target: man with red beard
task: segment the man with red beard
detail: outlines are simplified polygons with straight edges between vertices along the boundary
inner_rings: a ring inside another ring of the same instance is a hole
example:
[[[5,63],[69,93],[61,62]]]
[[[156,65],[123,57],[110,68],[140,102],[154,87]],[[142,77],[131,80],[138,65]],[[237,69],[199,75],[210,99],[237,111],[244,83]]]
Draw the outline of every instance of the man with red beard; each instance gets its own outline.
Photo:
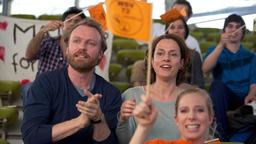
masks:
[[[107,49],[105,36],[98,24],[92,20],[88,19],[75,25],[65,39],[67,60],[69,64],[68,67],[39,75],[34,82],[30,90],[24,105],[24,117],[21,129],[24,142],[27,144],[32,144],[59,143],[63,144],[98,143],[109,143],[113,144],[117,143],[115,134],[115,130],[117,123],[117,114],[120,109],[121,103],[121,95],[117,88],[114,87],[94,72],[95,66],[98,65],[103,56],[103,52]]]
[[[38,33],[30,40],[27,47],[25,56],[27,60],[32,61],[38,60],[38,65],[37,76],[45,72],[51,71],[62,68],[67,66],[68,64],[65,57],[65,44],[64,39],[67,32],[77,23],[82,20],[86,18],[86,16],[82,13],[82,9],[80,9],[76,7],[69,7],[63,14],[61,18],[61,20],[57,20],[51,21],[42,27]],[[32,84],[33,83],[28,83],[22,86],[22,93],[23,99],[25,102],[28,91]],[[58,36],[54,37],[50,36],[49,32],[58,30],[58,29],[62,31],[62,34]],[[79,15],[77,16],[74,15]]]
[[[207,54],[202,67],[203,72],[207,73],[212,71],[213,77],[213,81],[210,87],[209,92],[213,102],[217,124],[217,129],[219,133],[222,140],[227,142],[230,135],[228,131],[227,110],[233,110],[244,104],[247,104],[251,102],[256,100],[256,58],[255,54],[246,49],[241,43],[242,39],[244,38],[246,29],[244,20],[240,15],[232,14],[225,19],[223,30],[221,35],[219,43],[215,46],[208,48]]]

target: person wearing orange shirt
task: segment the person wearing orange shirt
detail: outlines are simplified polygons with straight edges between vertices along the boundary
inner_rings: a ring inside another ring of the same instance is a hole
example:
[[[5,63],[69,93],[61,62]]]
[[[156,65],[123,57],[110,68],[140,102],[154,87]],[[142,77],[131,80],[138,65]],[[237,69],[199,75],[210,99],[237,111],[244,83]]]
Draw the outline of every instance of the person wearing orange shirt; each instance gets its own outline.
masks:
[[[210,128],[213,122],[214,114],[212,103],[210,97],[206,91],[198,88],[192,88],[186,90],[179,94],[176,100],[175,107],[175,116],[176,124],[180,132],[180,139],[175,140],[171,140],[155,139],[145,142],[145,144],[201,144],[205,143],[205,140],[209,139],[211,135],[210,132]],[[136,130],[130,142],[132,144],[139,144],[143,143],[147,135],[150,131],[157,117],[158,111],[152,102],[151,97],[142,97],[143,101],[139,105],[138,104],[133,112],[138,125]],[[219,142],[217,139],[217,143]]]

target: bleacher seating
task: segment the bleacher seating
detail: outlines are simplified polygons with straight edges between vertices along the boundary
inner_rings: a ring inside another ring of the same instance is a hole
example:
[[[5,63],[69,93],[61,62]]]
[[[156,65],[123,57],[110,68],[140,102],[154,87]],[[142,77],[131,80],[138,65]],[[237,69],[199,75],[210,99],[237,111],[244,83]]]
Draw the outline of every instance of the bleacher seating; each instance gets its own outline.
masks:
[[[203,56],[207,51],[207,49],[211,46],[215,45],[217,43],[210,41],[203,41],[198,43],[200,43],[201,54],[202,52]]]
[[[206,41],[218,42],[220,38],[220,33],[211,33],[207,34],[207,36],[205,38]]]
[[[110,80],[111,81],[115,82],[115,86],[116,85],[123,88],[120,89],[124,90],[124,87],[128,88],[126,84],[122,84],[129,82],[130,72],[131,67],[134,62],[140,59],[143,59],[145,55],[145,50],[147,46],[144,44],[139,44],[137,41],[130,39],[123,38],[118,36],[114,35],[114,37],[112,45],[112,51],[111,62],[109,70],[109,74]],[[207,50],[209,46],[216,45],[219,40],[222,29],[212,28],[195,28],[189,33],[192,35],[199,41],[200,46],[201,50],[203,56]],[[61,15],[48,15],[44,14],[37,17],[33,15],[21,14],[16,14],[10,16],[14,17],[27,19],[50,20],[59,20],[61,17]],[[246,35],[243,41],[244,46],[255,52],[256,50],[256,35],[252,32],[248,30],[246,30]],[[154,22],[158,23],[162,23],[161,20],[154,20]],[[206,79],[209,79],[209,76],[207,76]],[[210,80],[206,81],[210,82]]]
[[[122,39],[118,38],[120,39],[114,39],[112,45],[112,49],[115,53],[116,52],[122,49],[135,49],[139,48],[139,44],[134,40],[130,39]]]
[[[204,39],[204,34],[202,32],[198,31],[193,31],[189,33],[197,39],[197,40],[201,40]]]
[[[130,76],[130,72],[129,69],[135,61],[139,59],[143,59],[145,55],[145,49],[147,48],[140,48],[144,46],[138,44],[135,40],[126,39],[116,36],[114,36],[113,45],[112,49],[113,47],[112,59],[111,63],[117,63],[122,65],[122,69],[120,73],[124,73],[126,74],[121,74],[121,77],[124,77],[126,83]],[[199,42],[202,54],[204,56],[208,48],[217,44],[220,38],[220,35],[222,30],[221,29],[213,28],[196,28],[191,31],[191,35],[195,36]],[[256,51],[256,36],[252,34],[253,33],[247,30],[245,38],[242,43],[248,48],[252,50],[252,51]],[[206,77],[205,75],[206,83],[206,85],[207,89],[211,81],[211,75],[207,75]]]
[[[116,82],[111,82],[114,86],[118,88],[121,92],[123,92],[131,86],[129,82],[122,82],[114,81]]]
[[[110,81],[114,81],[118,80],[119,75],[122,69],[122,65],[120,64],[115,63],[111,63],[109,66],[109,77]]]
[[[8,133],[8,127],[12,126],[13,125],[18,122],[18,110],[16,106],[3,106],[1,107],[0,108],[0,123],[1,135],[1,139],[2,137],[5,141],[6,140]]]
[[[113,51],[109,71],[110,82],[115,86],[122,92],[132,86],[129,80],[131,73],[131,68],[134,62],[140,59],[144,59],[145,53],[145,48],[141,48],[146,45],[141,45],[134,40],[129,39],[125,39],[114,35],[112,50]],[[220,37],[221,29],[209,28],[196,28],[189,33],[195,37],[196,37],[199,42],[201,49],[203,56],[207,50],[209,46],[216,45]],[[17,119],[18,115],[18,109],[14,106],[4,106],[0,108],[0,122],[6,122],[5,124],[1,123],[0,124],[4,127],[0,127],[2,131],[6,132],[5,127],[14,123]],[[16,15],[11,15],[12,17],[28,19],[47,20],[59,20],[61,16],[59,15],[40,15],[37,19],[35,15],[14,14]],[[247,31],[243,43],[246,47],[255,52],[256,52],[256,35],[249,31]],[[212,79],[211,75],[205,75],[205,85],[207,90]],[[10,98],[6,98],[2,97],[4,101],[6,100],[7,104],[11,104]],[[239,144],[241,143],[229,142],[221,142],[224,144]],[[0,83],[0,93],[2,89],[7,89],[1,86],[8,86]],[[7,144],[6,140],[0,140],[0,144]],[[16,97],[18,94],[14,94],[9,92],[10,96]],[[7,133],[2,133],[4,136],[5,137]],[[21,88],[16,88],[19,89]]]
[[[9,144],[6,140],[0,139],[0,144]]]
[[[0,98],[1,102],[0,111],[0,127],[2,140],[3,138],[5,141],[8,135],[8,128],[18,122],[18,108],[16,105],[12,105],[12,103],[16,100],[22,96],[20,96],[21,84],[17,81],[0,80]]]
[[[251,50],[253,50],[254,45],[253,42],[246,41],[248,42],[242,42],[243,45],[247,48]]]
[[[131,75],[131,72],[133,64],[128,66],[127,66],[125,74],[126,74],[126,77],[130,79]]]
[[[130,73],[130,69],[133,63],[138,60],[144,58],[145,54],[145,48],[141,48],[142,46],[138,44],[135,40],[123,38],[118,36],[114,36],[114,39],[112,45],[112,52],[111,63],[115,64],[114,65],[110,65],[109,72],[110,80],[112,81],[119,82],[116,80],[119,80],[123,82],[129,82]],[[191,30],[191,35],[195,36],[199,42],[202,54],[203,56],[207,50],[209,46],[216,45],[219,40],[221,31],[223,31],[221,29],[213,28],[195,28],[192,32]],[[246,35],[243,42],[244,46],[248,48],[253,51],[256,51],[256,36],[251,32],[247,30]],[[44,20],[56,20],[60,19],[60,15],[40,15],[37,19]],[[162,22],[158,20],[153,21],[158,22]],[[206,79],[210,79],[208,75]],[[121,77],[127,77],[125,78],[119,78]],[[25,16],[24,18],[28,17],[29,16]],[[121,84],[117,84],[115,85],[119,85]],[[121,74],[124,73],[126,74]]]
[[[0,83],[0,94],[1,104],[6,106],[7,105],[11,105],[11,103],[15,100],[20,97],[20,94],[21,84],[17,81],[1,80]]]
[[[251,33],[247,34],[246,35],[243,41],[246,42],[251,42],[255,44],[256,42],[256,35],[254,34],[249,34]]]
[[[124,49],[126,50],[121,50],[117,52],[117,62],[119,62],[119,63],[124,65],[125,66],[131,65],[132,64],[136,61],[142,59],[144,59],[145,55],[145,50],[141,49]]]

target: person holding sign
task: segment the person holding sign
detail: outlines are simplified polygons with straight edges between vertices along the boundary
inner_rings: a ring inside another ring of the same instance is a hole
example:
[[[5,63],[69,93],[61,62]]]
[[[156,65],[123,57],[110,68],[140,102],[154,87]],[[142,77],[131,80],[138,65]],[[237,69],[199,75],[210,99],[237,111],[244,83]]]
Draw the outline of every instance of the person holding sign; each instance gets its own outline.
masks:
[[[152,130],[147,137],[146,140],[150,140],[156,137],[167,139],[175,139],[179,137],[179,132],[175,124],[174,115],[174,102],[176,99],[178,94],[184,90],[178,87],[184,78],[184,70],[187,64],[187,48],[185,43],[180,37],[173,34],[166,34],[158,37],[153,41],[152,46],[152,55],[149,56],[152,58],[151,64],[152,66],[152,78],[151,83],[148,88],[148,90],[146,86],[139,86],[131,88],[127,90],[122,94],[124,101],[121,107],[121,109],[118,115],[118,126],[116,132],[120,144],[125,144],[129,143],[130,139],[134,133],[137,123],[134,117],[132,112],[137,104],[139,104],[142,100],[140,95],[145,95],[146,91],[149,90],[149,95],[152,99],[153,102],[159,110],[159,114],[157,118],[156,122],[153,126]],[[148,57],[146,57],[147,62]]]
[[[43,26],[37,34],[30,41],[27,48],[25,57],[29,60],[39,60],[38,67],[37,75],[45,72],[50,71],[61,68],[68,65],[67,64],[65,57],[65,48],[64,37],[67,32],[72,26],[87,17],[82,13],[82,10],[75,7],[71,7],[63,13],[62,17],[62,21],[50,21],[47,25]],[[48,33],[48,32],[58,30],[56,29],[62,28],[62,35],[57,37],[50,37]],[[74,15],[79,14],[79,17]]]
[[[175,113],[173,116],[175,117],[175,121],[180,132],[180,138],[176,140],[168,140],[157,137],[152,140],[144,142],[148,134],[154,129],[154,125],[157,120],[160,111],[154,103],[153,100],[155,98],[148,96],[143,96],[141,101],[136,107],[133,113],[137,124],[137,128],[129,144],[143,144],[141,143],[148,144],[220,144],[220,141],[218,139],[207,141],[204,140],[212,139],[210,132],[210,128],[213,122],[214,114],[213,107],[210,96],[204,90],[197,88],[192,88],[184,91],[178,95],[175,104]],[[168,133],[169,135],[173,135],[175,133]],[[164,126],[168,127],[171,125],[166,125]]]
[[[72,144],[89,144],[100,143],[117,144],[117,141],[115,131],[117,124],[117,113],[119,112],[122,100],[120,91],[100,76],[95,73],[95,68],[103,58],[104,52],[107,49],[105,33],[101,29],[98,23],[88,18],[76,24],[67,34],[64,41],[67,46],[66,51],[67,60],[69,64],[68,66],[57,70],[41,74],[36,78],[31,87],[24,105],[24,114],[21,129],[23,139],[25,144],[44,144],[49,143]]]
[[[223,140],[227,141],[229,134],[228,130],[227,111],[230,110],[234,110],[240,106],[256,100],[256,58],[255,54],[246,49],[241,43],[245,35],[246,30],[245,23],[243,19],[240,15],[234,14],[230,14],[225,20],[219,43],[215,46],[209,47],[203,64],[202,69],[204,73],[213,72],[213,81],[210,87],[209,92],[214,104],[214,108],[216,113],[217,124],[218,126],[217,128]]]
[[[186,22],[192,17],[193,13],[191,4],[186,0],[176,0],[173,4],[172,8],[174,8],[178,10],[179,12],[183,13],[183,11],[184,9],[186,13],[187,14],[183,15]],[[187,45],[190,49],[193,49],[197,51],[200,55],[201,57],[201,51],[198,40],[194,37],[190,35],[189,34],[185,41]]]
[[[192,49],[188,49],[189,63],[186,73],[186,82],[185,84],[181,84],[180,86],[187,87],[187,83],[197,87],[204,88],[204,79],[202,69],[201,70],[202,65],[202,61],[200,55],[197,51]],[[167,27],[166,33],[171,33],[175,34],[179,36],[185,41],[189,34],[189,30],[188,26],[183,18],[184,17],[179,17],[168,24]]]
[[[25,55],[26,59],[31,61],[35,60],[39,60],[38,65],[37,75],[41,74],[42,73],[55,70],[64,67],[68,65],[65,56],[65,49],[66,47],[64,42],[64,38],[67,32],[72,26],[86,17],[82,12],[83,11],[75,7],[71,7],[63,13],[62,17],[62,21],[50,21],[47,25],[43,26],[37,34],[30,41],[27,47],[26,53]],[[27,83],[27,84],[23,86],[22,91],[23,101],[26,101],[26,97],[29,90],[32,84],[33,83]],[[55,37],[51,37],[48,33],[48,32],[58,30],[56,29],[62,28],[62,35]],[[75,15],[80,14],[77,16]]]

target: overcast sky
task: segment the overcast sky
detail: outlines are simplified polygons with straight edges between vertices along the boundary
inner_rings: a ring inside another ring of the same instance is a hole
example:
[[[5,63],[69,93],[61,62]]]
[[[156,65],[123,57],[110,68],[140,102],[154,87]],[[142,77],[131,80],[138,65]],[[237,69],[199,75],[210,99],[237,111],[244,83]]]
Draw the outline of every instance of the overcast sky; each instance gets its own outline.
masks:
[[[74,0],[12,0],[13,1],[12,3],[11,14],[33,14],[37,16],[41,15],[42,14],[61,14],[69,7],[74,5]],[[234,7],[251,6],[255,4],[256,4],[256,0],[187,0],[191,3],[193,10],[194,13],[199,13],[213,11],[229,7]],[[159,19],[160,17],[159,16],[165,12],[164,0],[148,0],[148,2],[152,2],[153,4],[153,18]],[[198,26],[203,27],[213,27],[222,28],[223,24],[223,20],[218,20],[208,23],[204,23],[198,24]],[[100,2],[104,2],[104,0],[80,0],[79,6],[83,8],[92,5],[96,4]],[[248,29],[252,30],[253,24],[253,19],[256,18],[256,14],[248,16],[246,16],[242,17],[245,19],[246,23]],[[189,20],[189,23],[193,23],[202,20],[202,18],[198,19],[193,18]],[[210,19],[214,19],[227,17],[227,15],[217,15],[219,16],[210,17]]]

